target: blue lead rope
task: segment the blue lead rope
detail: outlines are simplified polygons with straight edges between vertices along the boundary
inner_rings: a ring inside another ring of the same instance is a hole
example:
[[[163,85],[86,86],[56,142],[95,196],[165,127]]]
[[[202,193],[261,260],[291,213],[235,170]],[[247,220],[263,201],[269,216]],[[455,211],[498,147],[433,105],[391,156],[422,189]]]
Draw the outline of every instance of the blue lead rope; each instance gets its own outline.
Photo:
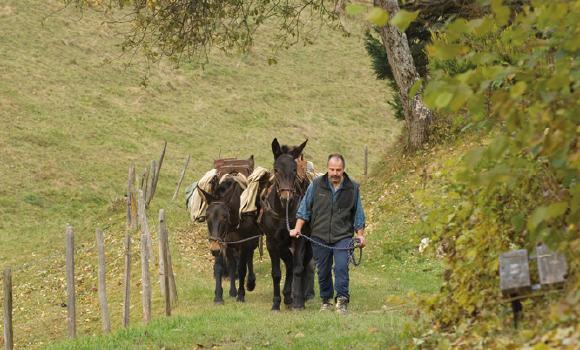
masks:
[[[354,267],[359,266],[362,260],[362,247],[360,247],[360,242],[358,238],[353,238],[350,242],[348,247],[333,247],[317,241],[305,235],[299,234],[298,236],[306,239],[312,243],[316,244],[327,249],[333,250],[344,251],[349,251],[348,256],[349,263],[351,263]],[[289,206],[287,202],[286,207],[286,227],[289,232],[291,231],[289,221],[288,208]],[[359,255],[358,262],[355,256],[354,251],[357,247],[359,250]]]

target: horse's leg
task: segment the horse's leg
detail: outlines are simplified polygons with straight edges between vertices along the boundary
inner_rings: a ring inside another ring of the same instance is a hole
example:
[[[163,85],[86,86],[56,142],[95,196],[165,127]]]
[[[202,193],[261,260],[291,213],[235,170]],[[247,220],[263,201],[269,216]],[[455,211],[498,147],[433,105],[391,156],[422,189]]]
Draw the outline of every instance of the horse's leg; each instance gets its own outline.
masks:
[[[286,273],[283,291],[284,299],[284,304],[291,307],[292,301],[292,293],[293,271],[293,257],[291,251],[287,247],[281,257],[284,262],[286,269]]]
[[[273,284],[273,298],[272,311],[279,311],[281,302],[280,289],[281,272],[280,267],[280,258],[279,253],[276,248],[270,241],[269,237],[267,244],[268,251],[270,256],[271,264],[271,272]]]
[[[237,295],[237,290],[235,284],[235,279],[237,264],[236,258],[234,252],[232,248],[228,247],[226,249],[228,273],[229,271],[230,286],[229,293],[230,297],[236,297]]]
[[[223,304],[223,292],[222,285],[223,267],[224,269],[223,262],[223,257],[220,253],[220,255],[216,256],[214,260],[214,276],[216,284],[215,283],[214,299],[214,303],[219,304]]]
[[[305,267],[304,263],[305,257],[305,239],[294,239],[293,242],[294,249],[293,262],[293,269],[292,292],[292,300],[293,302],[292,307],[299,310],[304,309],[304,304],[305,300],[304,293],[304,283]]]
[[[255,289],[256,285],[256,278],[253,267],[253,259],[254,255],[255,247],[254,245],[250,245],[250,247],[248,253],[247,265],[248,273],[247,285],[246,286],[248,291],[252,291]]]
[[[247,245],[243,245],[239,248],[240,250],[240,260],[238,263],[238,270],[239,286],[237,296],[237,302],[245,302],[245,290],[244,286],[246,275],[247,267],[247,263],[249,247]]]

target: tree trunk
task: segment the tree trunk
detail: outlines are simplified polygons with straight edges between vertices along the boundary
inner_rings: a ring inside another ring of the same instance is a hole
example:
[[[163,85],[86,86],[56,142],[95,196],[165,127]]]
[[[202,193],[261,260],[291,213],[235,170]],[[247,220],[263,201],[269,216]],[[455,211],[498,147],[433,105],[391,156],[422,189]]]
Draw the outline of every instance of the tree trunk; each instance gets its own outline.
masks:
[[[414,151],[421,148],[428,141],[428,136],[429,126],[433,118],[432,113],[424,104],[419,93],[414,96],[409,96],[409,90],[419,77],[411,55],[406,34],[399,31],[398,28],[388,23],[380,29],[381,39],[386,50],[389,63],[391,67],[399,90],[405,116],[407,135],[406,147],[408,151]],[[397,0],[374,0],[374,5],[380,7],[388,12],[391,19],[400,9]]]

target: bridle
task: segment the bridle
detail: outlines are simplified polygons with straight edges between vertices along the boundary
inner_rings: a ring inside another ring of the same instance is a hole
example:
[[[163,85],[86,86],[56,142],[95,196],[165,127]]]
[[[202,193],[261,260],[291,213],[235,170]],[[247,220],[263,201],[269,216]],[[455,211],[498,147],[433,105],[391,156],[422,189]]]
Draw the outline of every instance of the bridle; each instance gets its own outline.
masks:
[[[227,238],[229,232],[226,232],[224,236],[225,236],[225,240],[219,237],[215,237],[209,236],[208,239],[209,241],[213,241],[218,243],[220,247],[220,250],[227,248],[228,243],[229,244],[240,244],[257,238],[261,237],[261,234],[250,237],[235,241],[228,241]],[[230,209],[224,201],[215,201],[210,204],[217,204],[226,207],[228,212],[228,223],[230,226],[234,226],[233,225],[230,221],[230,215],[229,213]]]

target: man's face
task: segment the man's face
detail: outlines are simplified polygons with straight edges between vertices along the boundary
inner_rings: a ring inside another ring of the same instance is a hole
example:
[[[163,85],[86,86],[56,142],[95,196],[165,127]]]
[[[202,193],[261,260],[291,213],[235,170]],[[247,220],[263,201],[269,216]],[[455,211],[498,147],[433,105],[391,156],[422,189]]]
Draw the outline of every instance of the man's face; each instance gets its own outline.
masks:
[[[334,185],[337,185],[341,183],[343,177],[344,171],[344,166],[341,160],[336,158],[331,158],[328,162],[327,167],[328,175],[331,181]]]

